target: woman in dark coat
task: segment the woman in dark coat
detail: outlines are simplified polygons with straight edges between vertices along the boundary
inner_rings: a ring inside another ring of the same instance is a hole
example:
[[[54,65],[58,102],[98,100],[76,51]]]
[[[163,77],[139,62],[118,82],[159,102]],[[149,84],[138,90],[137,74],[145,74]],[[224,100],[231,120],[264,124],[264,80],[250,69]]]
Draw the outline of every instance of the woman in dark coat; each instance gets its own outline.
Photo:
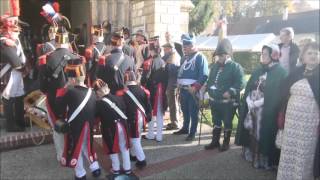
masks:
[[[240,145],[244,147],[244,158],[252,163],[255,168],[269,169],[277,163],[277,158],[279,154],[275,146],[275,139],[277,131],[276,120],[278,114],[280,85],[282,81],[286,76],[286,71],[282,68],[278,62],[279,54],[279,47],[276,45],[269,45],[264,47],[263,45],[261,57],[261,66],[256,69],[252,74],[246,86],[244,97],[242,100],[241,105],[240,120],[238,125],[238,129],[236,137],[236,144]]]

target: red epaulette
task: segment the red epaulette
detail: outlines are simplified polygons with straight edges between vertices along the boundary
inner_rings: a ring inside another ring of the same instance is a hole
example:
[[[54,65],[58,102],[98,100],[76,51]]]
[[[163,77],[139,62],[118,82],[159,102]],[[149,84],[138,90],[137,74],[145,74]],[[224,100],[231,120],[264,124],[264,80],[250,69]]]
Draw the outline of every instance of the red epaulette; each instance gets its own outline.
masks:
[[[123,96],[125,94],[125,90],[123,89],[119,90],[118,90],[115,95],[118,96]]]
[[[93,51],[91,47],[87,48],[86,48],[85,52],[85,56],[87,59],[91,59],[93,56]]]
[[[102,55],[104,56],[100,56],[99,58],[98,65],[105,66],[106,62],[105,63],[106,59],[106,56]]]
[[[56,96],[57,97],[62,97],[66,94],[67,90],[67,89],[68,88],[65,87],[57,89]]]
[[[146,94],[149,99],[150,97],[150,91],[143,86],[140,87],[144,90],[144,91]]]
[[[46,64],[47,56],[47,54],[45,54],[43,55],[38,58],[39,60],[38,65],[41,66]]]
[[[45,44],[37,44],[36,50],[36,54],[39,56],[41,56],[41,49],[43,49],[44,45]]]
[[[39,60],[38,64],[39,66],[44,65],[47,63],[47,59],[49,55],[53,52],[55,51],[51,51],[43,55],[38,58]]]

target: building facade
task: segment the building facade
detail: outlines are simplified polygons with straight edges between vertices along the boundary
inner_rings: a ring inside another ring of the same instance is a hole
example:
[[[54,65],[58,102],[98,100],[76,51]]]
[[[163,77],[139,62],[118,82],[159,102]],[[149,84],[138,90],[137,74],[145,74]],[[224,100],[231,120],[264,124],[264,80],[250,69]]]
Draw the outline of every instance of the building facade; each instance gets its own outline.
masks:
[[[164,35],[166,31],[170,31],[171,34],[176,35],[180,34],[184,32],[188,32],[189,13],[192,9],[194,7],[190,0],[181,0],[177,1],[163,0],[75,0],[57,0],[61,5],[61,12],[69,18],[73,27],[81,27],[81,25],[85,23],[89,25],[102,23],[103,21],[107,20],[112,23],[113,29],[124,27],[129,27],[134,32],[139,29],[144,29],[148,36],[152,36],[159,35],[161,41],[164,41]],[[25,14],[33,12],[37,12],[38,15],[41,10],[41,5],[45,4],[43,3],[39,6],[39,1],[35,0],[20,0],[20,4],[28,4],[28,12],[22,13]],[[0,13],[2,14],[10,10],[9,5],[9,0],[0,0]],[[31,21],[36,18],[24,18],[25,21]],[[21,11],[25,10],[24,6],[22,6]],[[30,6],[35,8],[30,10]],[[36,5],[38,6],[32,6],[32,4]]]

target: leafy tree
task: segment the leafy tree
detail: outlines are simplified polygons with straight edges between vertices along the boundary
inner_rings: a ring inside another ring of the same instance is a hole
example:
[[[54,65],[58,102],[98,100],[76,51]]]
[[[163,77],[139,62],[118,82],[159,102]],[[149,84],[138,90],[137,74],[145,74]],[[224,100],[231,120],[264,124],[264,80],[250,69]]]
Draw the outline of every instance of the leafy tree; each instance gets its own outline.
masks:
[[[195,8],[190,12],[189,27],[189,31],[192,33],[198,34],[202,32],[207,26],[208,24],[216,14],[217,13],[215,12],[220,10],[215,8],[217,1],[215,0],[210,1],[204,0],[192,0],[192,1],[195,6]]]
[[[283,13],[284,7],[291,7],[291,1],[289,0],[258,0],[258,2],[256,5],[256,11],[260,12],[260,15],[265,16],[279,15]]]

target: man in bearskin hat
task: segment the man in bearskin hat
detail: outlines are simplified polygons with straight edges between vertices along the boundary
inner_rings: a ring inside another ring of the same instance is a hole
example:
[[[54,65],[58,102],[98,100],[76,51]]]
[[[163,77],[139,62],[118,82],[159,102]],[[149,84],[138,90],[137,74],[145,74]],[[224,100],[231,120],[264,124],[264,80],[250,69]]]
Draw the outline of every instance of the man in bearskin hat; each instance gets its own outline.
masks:
[[[11,5],[13,10],[13,14],[7,13],[0,17],[1,25],[0,46],[1,60],[0,64],[1,72],[0,70],[1,86],[1,95],[4,106],[4,115],[6,119],[6,129],[8,132],[17,131],[23,131],[25,126],[24,115],[24,108],[23,97],[25,93],[24,89],[23,74],[24,70],[24,66],[26,62],[26,58],[23,51],[22,46],[19,39],[20,29],[18,25],[19,7],[19,1],[11,1]]]
[[[56,95],[56,103],[59,104],[57,111],[57,115],[58,119],[55,124],[55,131],[65,134],[63,155],[60,162],[64,166],[74,168],[76,180],[82,180],[86,179],[86,171],[84,167],[84,159],[88,160],[90,166],[89,167],[94,177],[100,176],[101,172],[97,160],[97,156],[93,148],[93,125],[95,120],[96,102],[96,95],[92,91],[92,90],[85,85],[85,65],[82,58],[72,59],[68,61],[65,70],[66,75],[68,79],[68,87],[63,87],[58,89]]]
[[[56,102],[56,96],[57,90],[64,87],[67,83],[67,78],[64,69],[68,61],[73,59],[77,59],[81,58],[80,56],[71,52],[69,48],[68,32],[66,31],[64,27],[59,27],[55,37],[56,50],[46,54],[39,57],[39,75],[40,89],[46,96],[46,104],[48,115],[49,124],[53,127],[57,118],[57,109],[59,106]],[[60,161],[62,153],[59,141],[61,139],[55,131],[53,131],[53,135],[56,149],[57,153],[57,157],[58,161]]]
[[[151,104],[153,108],[152,111],[152,120],[148,124],[148,133],[144,138],[150,139],[154,139],[161,143],[162,139],[163,115],[167,107],[165,92],[167,83],[167,74],[165,71],[165,62],[161,59],[160,54],[160,48],[158,42],[158,36],[154,37],[155,38],[150,38],[149,47],[151,58],[152,59],[144,61],[143,66],[143,72],[141,80],[141,84],[145,86],[150,92],[151,98]],[[155,136],[153,128],[155,122],[157,125],[157,132]]]
[[[112,94],[114,94],[119,90],[123,89],[124,85],[124,73],[129,70],[135,71],[135,66],[133,61],[130,57],[123,53],[122,49],[123,47],[123,38],[122,31],[117,31],[113,33],[111,40],[111,44],[113,48],[110,55],[104,55],[100,57],[97,69],[97,79],[100,79],[107,83],[109,87]]]
[[[207,85],[208,92],[210,97],[210,104],[211,108],[212,118],[214,125],[212,139],[211,143],[205,147],[206,150],[220,148],[220,151],[224,151],[229,149],[229,145],[232,128],[232,121],[239,103],[240,97],[240,92],[244,86],[243,75],[243,69],[240,64],[237,63],[232,60],[232,47],[231,42],[227,39],[222,39],[219,43],[213,56],[218,57],[217,61],[211,68],[209,77]],[[224,137],[223,144],[221,147],[219,142],[222,125],[222,121],[224,124]]]
[[[93,82],[91,81],[95,79],[96,79],[96,69],[99,59],[99,57],[105,54],[107,48],[104,42],[104,38],[103,29],[102,25],[97,25],[93,26],[91,31],[92,35],[92,39],[93,43],[90,47],[86,48],[85,52],[85,56],[87,61],[86,65],[87,75],[87,84],[91,86]]]
[[[129,151],[129,142],[127,122],[128,119],[126,115],[126,105],[123,97],[117,96],[111,94],[107,84],[100,79],[95,82],[95,88],[99,99],[97,102],[97,118],[99,118],[101,122],[101,128],[103,143],[104,152],[108,154],[112,162],[111,174],[107,178],[112,180],[121,174],[120,169],[120,159],[119,155],[121,155],[123,164],[122,165],[124,174],[131,176],[135,176],[131,170],[130,158]]]
[[[130,147],[131,159],[133,161],[137,160],[136,165],[138,168],[142,168],[146,166],[146,159],[141,143],[141,134],[142,128],[146,122],[151,122],[151,112],[152,110],[149,98],[151,97],[149,91],[137,83],[136,76],[133,71],[127,71],[125,74],[125,84],[126,86],[123,91],[123,97],[125,102],[127,106],[127,111],[128,123],[129,133],[131,148]]]
[[[184,55],[182,59],[182,64],[179,69],[177,82],[180,89],[180,98],[181,108],[183,115],[184,120],[183,123],[183,127],[178,131],[173,133],[177,135],[184,134],[188,134],[186,141],[191,141],[195,139],[195,135],[197,130],[198,121],[199,107],[197,96],[201,87],[203,86],[206,81],[208,77],[208,65],[206,57],[200,52],[196,49],[195,42],[195,36],[188,34],[183,34],[181,38],[183,47]],[[191,126],[189,130],[190,120],[191,118]]]

